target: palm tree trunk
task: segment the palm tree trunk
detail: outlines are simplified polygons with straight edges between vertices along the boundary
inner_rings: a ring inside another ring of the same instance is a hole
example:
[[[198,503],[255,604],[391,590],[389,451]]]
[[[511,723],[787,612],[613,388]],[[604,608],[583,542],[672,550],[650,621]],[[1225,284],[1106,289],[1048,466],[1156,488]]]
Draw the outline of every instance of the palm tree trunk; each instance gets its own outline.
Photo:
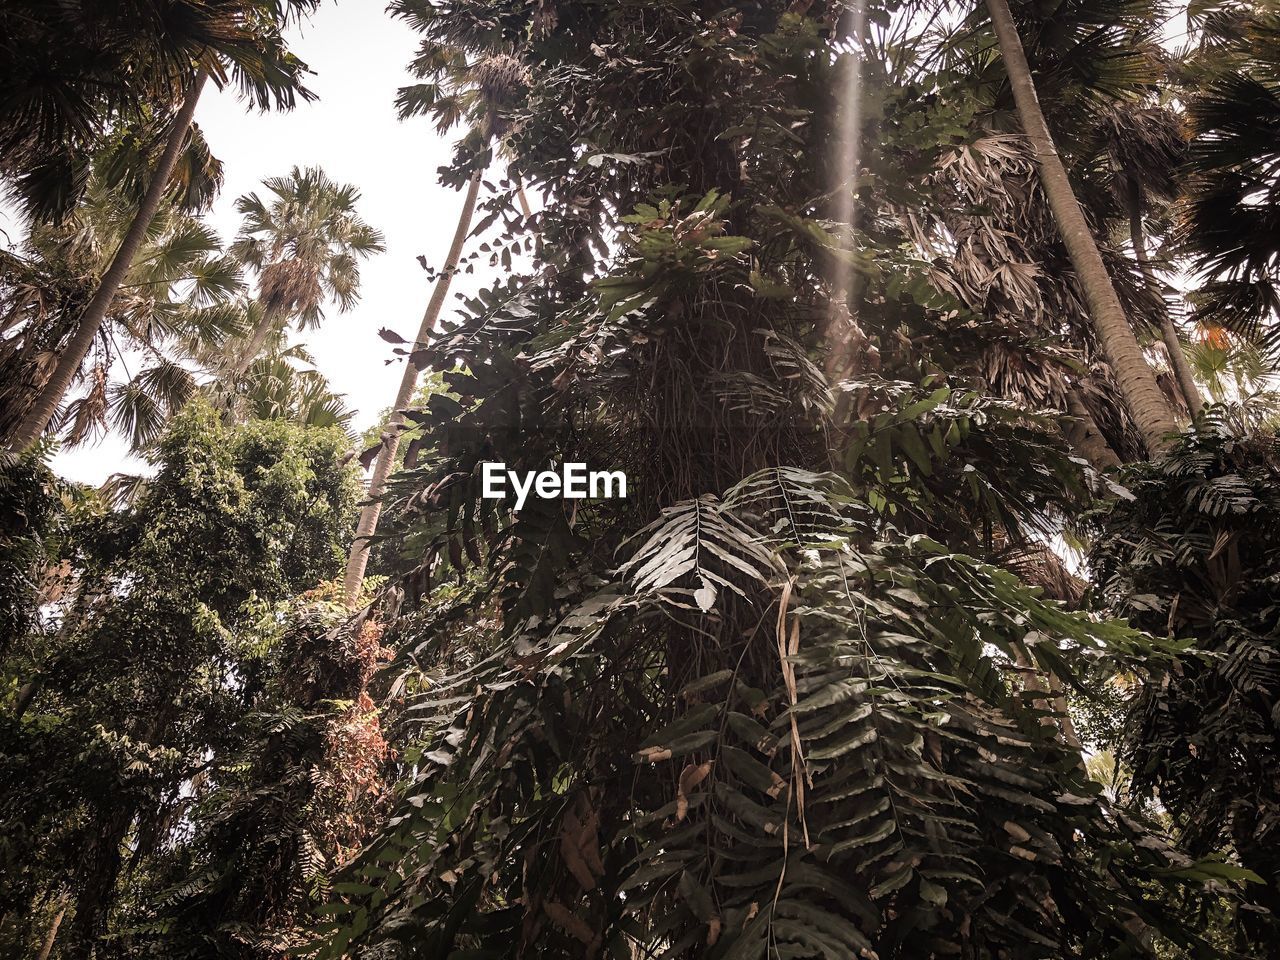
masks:
[[[1067,412],[1074,420],[1064,431],[1069,444],[1078,454],[1100,472],[1120,467],[1121,461],[1099,430],[1095,420],[1076,389],[1068,388],[1066,395]]]
[[[10,448],[15,451],[24,450],[41,436],[58,408],[99,332],[116,293],[127,275],[161,204],[186,139],[200,94],[209,74],[202,68],[192,80],[180,109],[173,122],[165,147],[137,212],[98,288],[81,317],[75,332],[63,351],[52,374],[10,441]]]
[[[1084,749],[1069,708],[1069,702],[1065,688],[1062,682],[1056,674],[1050,673],[1048,677],[1050,692],[1053,696],[1053,709],[1057,716],[1059,729],[1063,740],[1080,758],[1082,765]]]
[[[249,343],[237,358],[230,371],[228,378],[229,382],[233,383],[241,378],[255,359],[259,356],[266,341],[280,320],[280,310],[266,310],[263,318],[255,329]]]
[[[39,678],[38,677],[22,684],[17,695],[14,711],[14,720],[21,720],[33,701],[39,689]]]
[[[348,606],[354,605],[359,595],[369,555],[369,539],[376,531],[382,506],[381,498],[393,467],[399,444],[399,429],[404,419],[402,411],[411,403],[417,387],[419,370],[410,356],[407,362],[371,478],[368,493],[369,501],[362,510],[344,578],[344,597]],[[474,214],[483,171],[477,170],[470,181],[451,247],[422,319],[413,347],[417,350],[427,343],[435,327],[453,276],[457,269]]]
[[[1196,417],[1203,408],[1204,403],[1189,363],[1183,349],[1177,329],[1167,309],[1161,309],[1161,333],[1177,383],[1192,416]],[[1141,185],[1135,181],[1130,183],[1129,197],[1129,216],[1130,236],[1135,258],[1153,294],[1160,296],[1157,280],[1147,252],[1143,224],[1143,198]]]
[[[60,898],[58,911],[50,925],[36,960],[49,960],[57,935],[58,931],[67,911],[69,903],[69,898],[67,894],[63,894]]]
[[[516,194],[524,219],[527,220],[532,217],[532,212],[522,180],[518,176],[515,180]]]
[[[108,915],[113,901],[112,895],[119,877],[123,861],[122,848],[134,818],[134,809],[130,804],[99,813],[90,832],[90,838],[81,857],[74,913],[62,953],[71,960],[91,960],[100,939],[107,930]]]
[[[1038,98],[1034,82],[1007,0],[986,0],[1025,135],[1030,141],[1045,193],[1088,305],[1096,333],[1137,426],[1152,456],[1161,453],[1177,428],[1171,412],[1129,324],[1046,123]]]

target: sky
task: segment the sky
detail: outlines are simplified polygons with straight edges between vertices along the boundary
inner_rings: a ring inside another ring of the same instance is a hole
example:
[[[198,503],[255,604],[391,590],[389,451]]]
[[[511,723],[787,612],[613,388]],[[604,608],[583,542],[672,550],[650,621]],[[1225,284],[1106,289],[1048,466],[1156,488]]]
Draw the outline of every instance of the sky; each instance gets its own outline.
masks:
[[[238,101],[233,90],[206,89],[195,116],[214,152],[224,164],[225,185],[207,220],[228,243],[237,231],[236,197],[259,188],[263,178],[287,174],[292,166],[321,166],[334,181],[355,183],[363,194],[356,207],[362,217],[385,234],[387,251],[363,263],[361,304],[346,314],[327,309],[323,328],[293,335],[293,343],[305,340],[317,367],[357,413],[352,428],[361,431],[392,403],[403,368],[376,332],[386,326],[412,339],[429,295],[427,276],[415,258],[422,255],[437,268],[445,257],[462,203],[461,193],[438,185],[436,170],[451,160],[453,135],[437,135],[429,119],[397,120],[394,103],[398,88],[413,81],[405,70],[416,48],[416,36],[404,22],[385,15],[385,0],[328,0],[307,23],[292,31],[291,47],[315,71],[307,84],[319,98],[288,113],[257,113]],[[58,453],[54,468],[68,479],[97,484],[116,472],[139,472],[146,468],[110,433],[97,444]],[[476,275],[459,274],[450,294],[473,292],[485,278],[478,265]]]

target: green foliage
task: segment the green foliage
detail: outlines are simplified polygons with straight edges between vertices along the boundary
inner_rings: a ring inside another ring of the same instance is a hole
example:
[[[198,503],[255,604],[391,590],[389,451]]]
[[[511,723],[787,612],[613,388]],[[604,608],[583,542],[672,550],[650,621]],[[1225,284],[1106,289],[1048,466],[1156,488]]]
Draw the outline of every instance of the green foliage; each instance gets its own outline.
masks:
[[[40,897],[69,891],[75,903],[70,942],[84,951],[107,926],[118,879],[172,842],[170,831],[187,806],[183,787],[225,744],[265,677],[264,651],[253,627],[264,608],[337,572],[350,534],[357,488],[351,469],[339,465],[347,441],[339,431],[308,430],[276,422],[227,429],[208,408],[197,404],[181,415],[151,453],[157,471],[123,510],[90,498],[71,513],[60,551],[49,562],[65,561],[63,590],[34,637],[4,663],[9,683],[31,683],[36,691],[26,711],[4,717],[0,843],[6,876],[4,908],[19,912]]]
[[[198,373],[191,369],[193,359],[216,348],[239,331],[239,318],[228,311],[229,303],[242,286],[240,266],[223,252],[221,242],[209,226],[169,205],[161,209],[107,314],[110,336],[101,337],[85,366],[83,388],[67,405],[59,420],[70,447],[98,437],[108,425],[121,432],[136,451],[157,439],[165,424],[195,393]],[[0,288],[0,313],[4,332],[0,353],[4,384],[0,391],[0,432],[12,431],[36,397],[51,360],[65,345],[136,211],[133,204],[111,189],[99,169],[72,215],[63,225],[34,227],[22,247],[23,257],[8,257]],[[141,356],[124,364],[126,378],[116,379],[117,360],[134,352]]]
[[[212,386],[207,393],[214,402],[226,401],[232,412],[240,418],[252,420],[281,420],[303,426],[325,428],[338,427],[346,430],[355,412],[346,405],[345,396],[334,393],[327,378],[315,368],[301,365],[311,359],[303,347],[296,346],[259,358],[249,365],[233,396],[222,394],[217,386]]]
[[[992,649],[1044,659],[1057,671],[1073,649],[1130,657],[1154,654],[1138,633],[1061,612],[1005,572],[950,553],[928,540],[870,543],[869,515],[840,480],[789,469],[752,476],[720,504],[712,498],[669,508],[609,584],[598,586],[547,627],[521,630],[479,665],[435,684],[416,707],[427,712],[422,777],[408,787],[408,806],[339,891],[357,895],[332,955],[368,928],[373,941],[417,942],[433,956],[468,948],[483,956],[517,956],[520,944],[537,943],[544,956],[625,951],[627,941],[686,952],[719,944],[719,956],[763,957],[771,943],[798,955],[901,955],[960,950],[963,941],[1016,946],[1022,956],[1105,955],[1127,941],[1139,891],[1136,880],[1188,868],[1128,817],[1107,817],[1096,787],[1040,723],[1040,709],[1011,690]],[[520,867],[533,849],[552,859],[535,874]],[[678,659],[666,652],[675,637],[694,648]],[[742,636],[721,633],[724,622],[746,620]],[[1075,910],[1096,899],[1088,924]]]
[[[150,883],[131,898],[130,914],[120,919],[122,945],[129,957],[275,957],[302,942],[313,911],[329,894],[328,874],[356,851],[381,804],[381,768],[388,755],[376,712],[364,689],[382,655],[376,624],[338,635],[333,629],[346,617],[346,608],[332,599],[336,589],[330,584],[279,606],[260,622],[260,641],[266,648],[262,670],[265,680],[212,763],[192,781],[188,812],[192,836],[150,865]]]
[[[1047,673],[1070,685],[1093,666],[1139,671],[1172,661],[1182,648],[1063,608],[986,559],[1000,541],[1026,543],[1086,497],[1082,474],[1041,417],[970,388],[980,366],[963,317],[911,252],[899,217],[901,170],[929,171],[953,135],[942,108],[892,92],[898,77],[864,77],[875,163],[855,185],[833,167],[846,105],[831,99],[843,74],[839,5],[767,3],[716,12],[680,4],[454,3],[404,4],[432,50],[449,46],[449,61],[511,55],[527,67],[527,90],[508,108],[515,169],[548,198],[533,272],[480,292],[422,353],[450,386],[414,416],[433,455],[396,482],[404,541],[417,564],[383,593],[406,734],[414,736],[395,817],[335,886],[320,956],[389,957],[1132,957],[1199,945],[1169,903],[1196,910],[1210,881],[1226,896],[1239,870],[1175,853],[1155,826],[1109,803],[1061,732],[1062,716],[1024,676]],[[530,501],[520,510],[479,496],[481,463],[528,471],[567,461],[627,472],[626,501]],[[855,190],[864,229],[855,236],[832,218],[841,193]],[[457,573],[462,584],[434,597],[430,588]]]
[[[1276,347],[1275,319],[1280,305],[1280,250],[1275,239],[1280,218],[1280,59],[1280,15],[1270,3],[1243,3],[1225,8],[1201,10],[1192,22],[1201,29],[1201,50],[1190,66],[1198,81],[1187,107],[1194,134],[1191,146],[1184,246],[1206,281],[1194,297],[1198,315],[1206,323],[1227,328]]]
[[[148,166],[171,116],[171,109],[194,73],[193,60],[213,69],[218,83],[233,82],[245,97],[263,110],[273,103],[286,107],[312,95],[301,85],[306,66],[288,51],[281,32],[286,24],[316,7],[316,0],[130,0],[117,3],[54,7],[40,0],[20,0],[0,10],[0,33],[6,40],[0,64],[0,89],[7,91],[0,105],[0,165],[6,185],[34,220],[62,219],[79,201],[87,180],[89,160],[109,135],[123,131],[146,143],[132,148]]]
[[[234,264],[197,219],[221,173],[198,131],[188,142],[170,198],[108,319],[152,358],[127,384],[111,384],[105,346],[71,410],[74,440],[109,419],[151,458],[154,474],[63,498],[37,460],[0,461],[0,664],[0,955],[25,956],[66,906],[59,950],[78,958],[551,958],[639,960],[1189,958],[1265,952],[1276,934],[1276,666],[1280,456],[1274,436],[1214,408],[1166,458],[1108,481],[1071,453],[1080,412],[1120,460],[1143,448],[1112,380],[1019,126],[981,4],[762,0],[734,7],[681,0],[395,0],[389,9],[423,37],[398,109],[464,131],[441,183],[464,184],[502,153],[510,172],[482,204],[480,255],[505,274],[442,321],[406,360],[435,370],[415,400],[374,557],[378,595],[354,616],[335,600],[358,495],[341,401],[284,336],[356,303],[360,261],[383,241],[355,212],[358,190],[301,167],[242,198]],[[1119,224],[1171,240],[1208,276],[1199,316],[1257,339],[1274,311],[1272,13],[1209,3],[1188,10],[1200,53],[1176,65],[1159,44],[1168,12],[1158,0],[1015,4],[1041,100],[1126,312],[1147,337],[1168,315],[1161,288],[1110,235]],[[33,217],[83,216],[33,232],[29,249],[0,261],[4,427],[67,335],[138,198],[174,105],[199,66],[236,81],[260,107],[306,95],[280,30],[312,0],[39,5],[26,0],[0,13],[0,35],[17,38],[0,65],[0,172]],[[480,496],[483,463],[530,471],[575,462],[627,474],[626,499],[510,503]],[[1085,590],[1048,546],[1098,497],[1090,569],[1111,619],[1081,611]],[[1081,750],[1068,706],[1112,764]],[[541,192],[540,213],[516,217],[516,191]],[[1195,135],[1186,171],[1179,111],[1185,102]],[[190,360],[219,375],[198,400]],[[257,298],[238,297],[240,264],[256,274]]]
[[[846,471],[867,502],[904,529],[927,534],[956,546],[971,543],[974,550],[989,546],[994,531],[1029,532],[1048,539],[1063,520],[1090,501],[1080,461],[1072,459],[1053,436],[1054,422],[1050,413],[1028,410],[1021,404],[947,386],[931,387],[876,378],[840,381],[837,387],[853,399],[858,418],[851,426],[848,446],[844,454]]]
[[[5,454],[0,457],[0,585],[0,657],[5,654],[33,628],[38,590],[50,552],[49,540],[61,518],[61,504],[57,495],[58,489],[53,475],[35,454],[22,457]]]
[[[160,583],[173,583],[167,572],[180,564],[202,579],[173,585],[231,615],[253,596],[277,600],[328,577],[341,555],[355,486],[351,471],[339,465],[347,443],[340,431],[302,428],[278,421],[257,421],[238,427],[223,426],[206,406],[194,404],[148,456],[159,469],[131,512],[87,517],[84,559],[92,569],[118,579],[132,572],[119,569],[119,558],[124,554],[142,573]]]
[[[1130,467],[1123,479],[1133,496],[1117,500],[1098,518],[1098,531],[1089,559],[1096,570],[1100,595],[1114,611],[1153,633],[1194,639],[1194,649],[1172,669],[1160,672],[1136,691],[1129,709],[1129,725],[1118,746],[1133,772],[1130,790],[1140,798],[1157,798],[1173,818],[1183,847],[1194,857],[1226,848],[1265,882],[1249,888],[1252,900],[1276,913],[1280,864],[1273,852],[1280,823],[1280,795],[1276,794],[1280,635],[1280,560],[1274,545],[1280,533],[1280,445],[1271,429],[1252,426],[1241,413],[1216,406],[1162,461]],[[1254,918],[1265,939],[1274,937],[1274,918]]]

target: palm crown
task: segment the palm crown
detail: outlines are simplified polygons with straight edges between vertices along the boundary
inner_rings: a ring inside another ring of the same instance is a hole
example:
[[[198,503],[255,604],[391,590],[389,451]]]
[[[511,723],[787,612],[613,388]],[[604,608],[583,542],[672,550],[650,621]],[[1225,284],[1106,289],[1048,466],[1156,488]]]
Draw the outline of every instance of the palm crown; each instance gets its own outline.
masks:
[[[146,445],[158,435],[170,415],[182,406],[196,389],[191,361],[214,350],[240,330],[238,319],[227,307],[241,286],[240,269],[222,250],[218,238],[208,226],[169,205],[152,223],[145,241],[108,313],[107,322],[84,375],[85,387],[61,414],[72,445],[87,439],[109,422],[124,432],[135,449]],[[131,207],[95,177],[72,218],[62,225],[36,227],[28,240],[14,277],[19,286],[5,300],[5,326],[13,331],[0,348],[7,387],[0,393],[11,416],[23,410],[32,397],[27,378],[51,361],[60,338],[74,320],[130,220]],[[116,359],[126,358],[124,380],[112,378]]]
[[[382,234],[363,221],[354,210],[360,192],[352,185],[334,183],[320,168],[293,168],[288,176],[269,179],[263,183],[271,196],[265,201],[255,192],[239,198],[237,208],[244,218],[241,230],[231,248],[233,255],[259,275],[259,298],[268,315],[276,318],[295,317],[303,327],[315,327],[322,321],[325,302],[336,302],[341,313],[351,309],[359,299],[359,261],[385,249]]]
[[[312,95],[300,84],[307,67],[286,49],[281,27],[318,6],[316,0],[131,0],[127,2],[18,0],[0,9],[0,138],[0,173],[34,219],[60,219],[71,212],[88,182],[88,157],[109,132],[129,129],[152,132],[167,123],[173,105],[181,99],[194,65],[207,71],[219,85],[230,83],[261,109],[274,103],[284,108]]]

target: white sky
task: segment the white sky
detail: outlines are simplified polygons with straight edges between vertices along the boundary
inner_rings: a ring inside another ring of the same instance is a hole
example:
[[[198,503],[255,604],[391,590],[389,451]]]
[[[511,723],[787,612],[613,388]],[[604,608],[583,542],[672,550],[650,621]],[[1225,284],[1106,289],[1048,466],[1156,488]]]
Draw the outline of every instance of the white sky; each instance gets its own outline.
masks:
[[[305,340],[320,370],[357,413],[352,427],[360,432],[392,403],[403,367],[384,363],[393,357],[391,346],[377,337],[378,328],[388,327],[411,339],[420,321],[429,292],[428,278],[415,259],[421,253],[436,269],[442,263],[454,230],[462,196],[437,184],[436,169],[450,161],[454,134],[439,137],[428,118],[399,122],[394,104],[397,89],[412,81],[405,69],[416,48],[416,35],[401,21],[386,16],[384,0],[329,0],[293,37],[292,48],[315,72],[307,84],[320,98],[289,113],[247,111],[231,92],[207,88],[195,115],[214,153],[224,162],[225,186],[207,221],[228,243],[237,230],[236,197],[259,188],[262,178],[286,174],[292,166],[320,165],[334,181],[355,183],[363,193],[357,208],[363,219],[384,232],[388,251],[362,264],[362,302],[346,315],[328,309],[323,328],[292,337]],[[70,479],[97,484],[116,471],[140,472],[146,465],[128,455],[126,444],[110,433],[100,443],[57,454],[55,470]],[[445,311],[457,292],[473,292],[485,278],[481,259],[474,274],[456,276]]]

